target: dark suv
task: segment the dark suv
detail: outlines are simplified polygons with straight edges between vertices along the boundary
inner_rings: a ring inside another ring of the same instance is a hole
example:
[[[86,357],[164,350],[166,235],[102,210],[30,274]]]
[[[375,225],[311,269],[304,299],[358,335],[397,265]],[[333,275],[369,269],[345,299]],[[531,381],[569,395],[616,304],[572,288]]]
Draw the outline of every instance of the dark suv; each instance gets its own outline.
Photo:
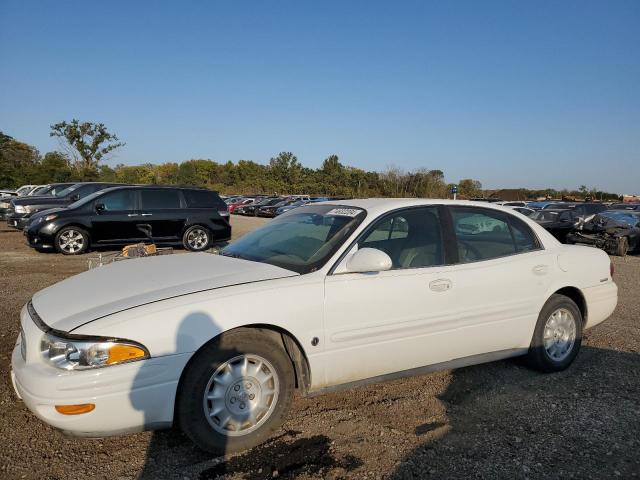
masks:
[[[216,192],[192,187],[150,186],[120,186],[99,191],[64,208],[48,210],[35,215],[25,232],[29,245],[40,250],[53,249],[64,254],[71,255],[85,253],[89,247],[122,245],[151,239],[156,244],[181,245],[192,251],[201,251],[209,248],[214,241],[223,241],[231,238],[231,229],[227,207]]]
[[[22,230],[26,228],[35,213],[45,210],[58,207],[65,207],[92,194],[97,191],[122,184],[97,182],[82,182],[73,184],[61,190],[57,190],[55,194],[39,196],[28,196],[18,197],[12,200],[8,211],[5,215],[9,226]]]

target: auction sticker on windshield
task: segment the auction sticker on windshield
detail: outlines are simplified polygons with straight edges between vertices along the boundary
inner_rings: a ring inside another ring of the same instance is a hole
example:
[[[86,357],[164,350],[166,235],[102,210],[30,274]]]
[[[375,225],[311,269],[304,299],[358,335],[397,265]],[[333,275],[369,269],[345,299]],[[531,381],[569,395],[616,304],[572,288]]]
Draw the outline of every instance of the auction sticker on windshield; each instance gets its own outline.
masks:
[[[360,209],[340,208],[336,208],[327,212],[326,215],[343,216],[354,217],[363,211]]]

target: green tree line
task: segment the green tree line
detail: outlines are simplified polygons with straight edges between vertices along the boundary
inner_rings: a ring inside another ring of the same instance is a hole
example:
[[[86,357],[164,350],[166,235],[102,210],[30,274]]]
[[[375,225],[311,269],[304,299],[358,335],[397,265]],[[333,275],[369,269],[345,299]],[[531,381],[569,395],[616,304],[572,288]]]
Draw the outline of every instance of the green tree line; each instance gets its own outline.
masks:
[[[303,194],[356,197],[415,197],[446,198],[450,196],[451,184],[446,183],[443,170],[422,168],[410,171],[388,166],[383,172],[369,171],[342,164],[336,154],[328,156],[319,168],[314,169],[303,166],[292,152],[281,152],[264,164],[249,160],[222,163],[207,159],[192,159],[177,163],[130,165],[119,164],[112,167],[101,162],[109,152],[123,145],[115,135],[110,134],[102,124],[82,123],[74,120],[53,125],[51,135],[61,139],[62,151],[54,151],[41,155],[36,148],[0,132],[0,188],[14,188],[23,184],[39,184],[74,181],[102,181],[141,184],[173,184],[203,186],[227,194]],[[617,195],[603,192],[587,192],[583,186],[581,191],[555,190],[525,191],[530,198],[545,196],[557,198],[561,196],[617,198]],[[486,194],[478,180],[463,179],[458,182],[458,194],[460,198],[480,197]]]

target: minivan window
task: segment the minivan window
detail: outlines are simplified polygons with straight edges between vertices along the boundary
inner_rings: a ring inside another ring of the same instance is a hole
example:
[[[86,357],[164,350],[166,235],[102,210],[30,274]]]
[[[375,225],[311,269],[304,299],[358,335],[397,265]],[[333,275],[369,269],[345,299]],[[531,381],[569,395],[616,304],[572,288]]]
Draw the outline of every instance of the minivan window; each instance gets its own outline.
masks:
[[[106,193],[99,197],[96,203],[104,205],[104,211],[129,211],[135,209],[135,191],[131,189],[124,189]]]
[[[204,190],[182,190],[189,208],[214,208],[223,205],[224,203],[215,192]]]
[[[384,218],[375,223],[371,229],[358,244],[358,248],[373,248],[381,250],[388,254],[392,261],[392,269],[403,269],[436,266],[444,264],[444,252],[441,228],[437,207],[425,207],[423,208],[413,208],[400,211]]]
[[[180,198],[178,190],[170,189],[160,189],[156,190],[146,189],[141,189],[141,205],[143,210],[175,209],[180,208]]]

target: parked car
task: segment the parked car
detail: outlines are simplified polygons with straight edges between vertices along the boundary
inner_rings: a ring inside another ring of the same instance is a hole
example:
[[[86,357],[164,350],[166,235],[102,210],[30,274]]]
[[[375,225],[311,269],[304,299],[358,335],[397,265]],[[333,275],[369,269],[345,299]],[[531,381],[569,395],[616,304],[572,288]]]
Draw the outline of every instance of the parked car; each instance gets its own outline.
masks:
[[[257,200],[252,203],[243,206],[237,209],[236,213],[244,215],[249,215],[256,216],[258,209],[264,206],[270,206],[282,202],[283,199],[280,197],[268,197],[258,200]]]
[[[629,252],[640,250],[640,212],[631,210],[610,210],[598,214],[583,225],[581,230],[572,232],[567,237],[568,243],[594,246],[602,249],[613,255],[625,256]]]
[[[245,206],[254,202],[256,200],[253,198],[242,198],[235,202],[228,204],[228,209],[230,214],[233,214],[238,207]]]
[[[528,217],[532,216],[536,211],[536,210],[526,207],[509,207],[512,209]]]
[[[85,182],[72,185],[59,191],[54,195],[16,198],[11,201],[9,212],[7,212],[7,224],[12,227],[21,230],[25,229],[31,220],[32,215],[43,210],[59,207],[65,207],[102,189],[119,185],[114,183],[90,182]]]
[[[64,208],[52,209],[37,214],[26,231],[28,245],[40,250],[55,250],[63,254],[74,255],[86,252],[91,247],[123,245],[147,240],[145,228],[151,230],[151,238],[156,244],[181,245],[192,251],[202,251],[210,247],[214,241],[224,241],[230,239],[231,233],[227,207],[215,192],[203,189],[183,187],[141,186],[119,186],[99,191]]]
[[[324,202],[330,200],[326,197],[317,197],[315,198],[311,198],[307,200],[298,200],[291,203],[287,205],[281,207],[276,210],[275,215],[277,216],[288,211],[301,206],[314,203]]]
[[[543,372],[563,371],[573,362],[580,348],[583,331],[604,321],[617,305],[617,289],[608,255],[597,249],[563,245],[536,223],[514,212],[487,204],[419,199],[367,199],[306,205],[288,212],[230,244],[221,254],[169,255],[119,262],[71,277],[34,295],[21,312],[21,331],[12,356],[12,382],[27,407],[41,419],[66,433],[101,437],[177,424],[199,447],[217,454],[244,450],[267,440],[286,418],[295,388],[306,395],[437,370],[525,355],[529,365]],[[502,229],[471,232],[461,224],[501,224]]]
[[[283,200],[282,200],[273,204],[259,207],[255,210],[256,216],[263,217],[276,217],[276,212],[280,207],[287,206],[294,203],[298,201],[297,199],[288,198]]]
[[[544,209],[536,212],[529,217],[535,221],[553,235],[556,239],[565,244],[566,235],[574,229],[578,220],[574,214],[573,209]]]
[[[629,210],[640,211],[640,204],[628,203],[615,203],[617,204],[613,204],[608,208],[611,210]]]
[[[18,187],[15,191],[18,197],[19,196],[25,196],[29,194],[32,190],[38,186],[39,185],[24,185],[20,187]]]
[[[39,196],[37,197],[46,196],[55,196],[59,192],[63,190],[76,184],[78,182],[69,182],[65,183],[55,183],[39,186],[27,195],[30,197]]]

